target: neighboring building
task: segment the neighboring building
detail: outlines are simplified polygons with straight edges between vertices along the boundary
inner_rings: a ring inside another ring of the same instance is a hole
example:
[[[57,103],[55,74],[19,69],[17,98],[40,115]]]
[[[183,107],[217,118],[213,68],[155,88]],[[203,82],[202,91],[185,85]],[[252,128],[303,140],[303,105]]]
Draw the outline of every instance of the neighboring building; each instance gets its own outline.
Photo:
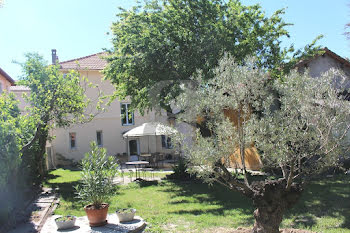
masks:
[[[30,88],[29,88],[25,86],[21,86],[15,85],[17,86],[11,86],[9,90],[10,92],[14,93],[16,97],[19,101],[18,105],[21,112],[24,112],[26,107],[28,106],[27,102],[25,100],[23,95],[28,95],[30,92]]]
[[[298,72],[303,72],[307,69],[308,69],[310,76],[315,78],[320,76],[332,68],[337,69],[343,71],[346,76],[350,78],[350,61],[341,57],[326,47],[322,50],[325,52],[321,55],[319,55],[309,59],[300,61],[296,66]]]
[[[15,86],[15,82],[4,70],[0,68],[0,93],[2,93],[4,91],[10,91],[10,87],[13,86]]]

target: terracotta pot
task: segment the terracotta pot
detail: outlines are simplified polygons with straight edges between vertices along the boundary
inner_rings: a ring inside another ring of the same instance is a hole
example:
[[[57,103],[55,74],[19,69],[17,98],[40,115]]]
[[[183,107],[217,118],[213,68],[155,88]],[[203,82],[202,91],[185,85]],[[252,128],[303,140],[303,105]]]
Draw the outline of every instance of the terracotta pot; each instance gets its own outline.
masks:
[[[109,204],[105,203],[103,203],[99,209],[92,205],[91,204],[84,207],[84,209],[87,215],[89,222],[90,226],[94,227],[98,226],[102,226],[106,224],[107,224],[107,219],[106,221],[108,210]]]

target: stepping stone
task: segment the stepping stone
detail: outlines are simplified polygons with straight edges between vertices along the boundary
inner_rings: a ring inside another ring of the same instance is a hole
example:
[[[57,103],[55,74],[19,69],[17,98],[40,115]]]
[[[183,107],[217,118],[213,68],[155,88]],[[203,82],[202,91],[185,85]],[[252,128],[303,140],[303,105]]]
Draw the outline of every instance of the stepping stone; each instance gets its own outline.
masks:
[[[75,223],[75,227],[71,229],[62,230],[58,230],[55,222],[55,218],[59,217],[59,215],[54,215],[48,218],[41,231],[41,233],[53,233],[62,232],[85,233],[127,233],[140,232],[145,228],[146,224],[144,220],[140,216],[135,216],[134,220],[130,222],[126,222],[120,223],[118,218],[116,214],[109,214],[107,217],[108,222],[105,226],[99,227],[90,227],[86,216],[77,218]]]

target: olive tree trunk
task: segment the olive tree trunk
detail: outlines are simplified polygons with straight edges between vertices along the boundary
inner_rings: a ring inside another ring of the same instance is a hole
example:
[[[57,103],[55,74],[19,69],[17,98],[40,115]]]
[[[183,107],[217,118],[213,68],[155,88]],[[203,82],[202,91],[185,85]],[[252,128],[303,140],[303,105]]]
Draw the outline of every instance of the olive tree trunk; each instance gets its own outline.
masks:
[[[253,230],[254,233],[279,233],[279,227],[283,219],[285,211],[295,205],[301,195],[302,191],[301,185],[297,184],[292,184],[290,188],[286,189],[286,185],[287,183],[285,179],[281,179],[279,180],[265,181],[252,183],[252,187],[255,191],[252,198],[254,205],[257,208],[254,212],[255,222]]]

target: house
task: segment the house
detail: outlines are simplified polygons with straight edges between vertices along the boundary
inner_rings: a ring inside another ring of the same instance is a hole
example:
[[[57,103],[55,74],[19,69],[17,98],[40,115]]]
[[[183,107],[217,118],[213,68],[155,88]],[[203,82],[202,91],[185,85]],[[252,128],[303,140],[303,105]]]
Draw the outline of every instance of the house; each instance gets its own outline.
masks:
[[[4,91],[10,91],[10,87],[13,86],[15,86],[15,82],[4,70],[0,68],[0,93],[2,93]]]
[[[2,69],[0,67],[0,95],[3,91],[7,91],[13,93],[16,97],[17,100],[19,100],[19,108],[21,111],[25,111],[24,110],[27,105],[27,104],[22,95],[24,93],[29,93],[30,89],[28,87],[20,86],[16,85],[14,80]]]
[[[106,148],[108,154],[129,160],[131,155],[138,155],[152,151],[159,151],[165,154],[169,154],[173,153],[165,137],[157,137],[155,141],[146,137],[142,138],[132,138],[125,140],[122,135],[128,131],[147,122],[159,122],[168,123],[169,120],[165,112],[149,112],[142,116],[139,112],[133,112],[129,111],[130,101],[126,100],[115,100],[106,109],[106,111],[100,113],[91,121],[87,123],[74,125],[68,128],[57,128],[51,131],[51,135],[54,139],[47,146],[47,151],[50,163],[55,165],[64,164],[67,160],[78,161],[82,159],[85,153],[90,150],[89,145],[91,141],[96,141],[99,146]],[[105,53],[98,53],[87,56],[57,63],[61,66],[61,71],[64,73],[70,70],[76,70],[99,88],[87,87],[86,93],[89,98],[93,100],[87,111],[92,111],[100,90],[107,95],[112,94],[115,89],[109,80],[104,80],[101,72],[106,65],[106,61],[102,58]],[[300,73],[308,69],[312,77],[317,77],[332,68],[342,69],[346,75],[350,77],[350,62],[336,54],[327,48],[324,48],[324,54],[299,62],[296,67]],[[261,162],[255,147],[247,148],[246,163],[247,169],[258,170],[261,166]],[[30,91],[25,87],[12,87],[10,90],[20,98],[21,93]],[[187,132],[191,135],[191,131],[187,125],[180,125],[176,127],[182,128],[181,132]],[[57,61],[57,57],[56,50],[52,50],[52,61],[54,65]],[[241,163],[239,157],[235,156],[238,159],[233,159],[232,164],[236,165]],[[235,116],[231,113],[227,113],[231,117]],[[237,150],[234,154],[238,154]]]
[[[173,150],[163,141],[167,138],[161,137],[147,138],[147,137],[123,139],[123,134],[128,131],[147,122],[160,122],[167,123],[167,117],[165,113],[152,111],[141,115],[138,111],[134,112],[130,112],[130,101],[126,100],[115,100],[107,107],[105,111],[97,113],[93,120],[87,123],[74,125],[68,128],[55,128],[50,134],[55,137],[48,145],[48,152],[54,165],[59,165],[67,160],[80,161],[86,152],[90,151],[90,141],[96,141],[98,146],[106,148],[108,154],[116,156],[125,160],[130,160],[130,156],[157,151],[165,155],[173,153]],[[105,53],[98,53],[87,56],[57,63],[61,66],[61,70],[64,74],[70,70],[76,70],[90,82],[97,86],[93,87],[86,86],[86,95],[92,101],[87,110],[89,113],[97,111],[95,107],[99,96],[99,91],[103,91],[103,95],[110,95],[114,92],[115,88],[109,80],[104,80],[101,72],[107,63],[102,57]],[[57,59],[56,50],[52,50],[52,62],[56,63]]]

